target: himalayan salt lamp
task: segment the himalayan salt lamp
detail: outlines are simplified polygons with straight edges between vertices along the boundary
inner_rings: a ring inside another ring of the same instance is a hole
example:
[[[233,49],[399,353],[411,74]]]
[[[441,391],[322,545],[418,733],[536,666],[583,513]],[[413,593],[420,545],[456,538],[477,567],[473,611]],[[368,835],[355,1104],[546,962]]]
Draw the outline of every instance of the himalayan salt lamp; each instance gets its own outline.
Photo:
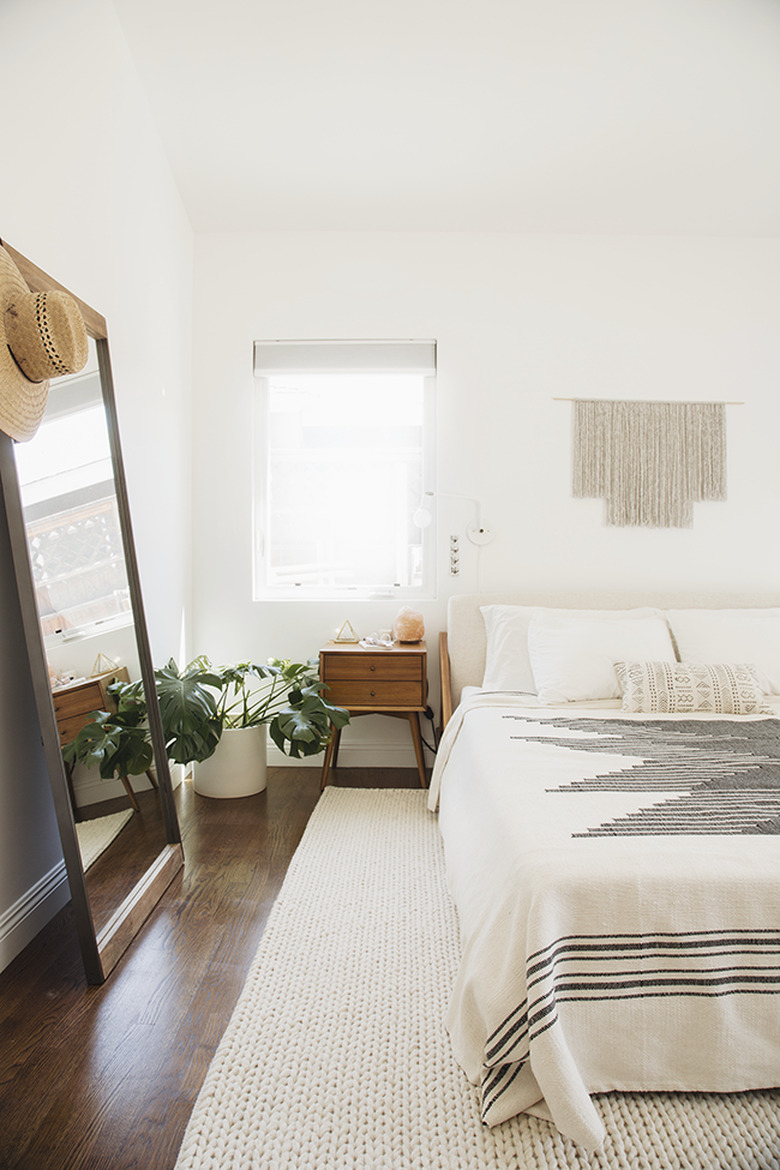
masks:
[[[403,643],[415,643],[421,641],[425,632],[424,623],[422,615],[409,607],[404,607],[397,614],[394,623],[394,635],[397,640]]]

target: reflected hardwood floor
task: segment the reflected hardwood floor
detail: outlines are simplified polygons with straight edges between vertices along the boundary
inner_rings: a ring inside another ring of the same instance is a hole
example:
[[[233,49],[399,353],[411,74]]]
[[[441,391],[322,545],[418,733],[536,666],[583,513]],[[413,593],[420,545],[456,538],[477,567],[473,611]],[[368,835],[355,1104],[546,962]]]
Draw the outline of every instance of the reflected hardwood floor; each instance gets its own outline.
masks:
[[[89,869],[86,878],[95,929],[99,931],[108,921],[113,913],[138,882],[161,851],[165,841],[165,830],[159,795],[156,791],[149,789],[135,793],[140,812],[132,815],[120,834]],[[99,817],[128,810],[130,806],[126,797],[120,797],[89,807],[90,816]]]
[[[86,986],[69,906],[60,912],[4,972],[0,973],[0,1166],[5,1170],[171,1170],[197,1093],[242,987],[272,905],[319,793],[319,768],[270,768],[267,792],[254,797],[221,801],[196,796],[188,782],[176,791],[186,864],[108,981],[99,988]],[[337,769],[332,778],[337,785],[364,787],[419,787],[416,769]]]

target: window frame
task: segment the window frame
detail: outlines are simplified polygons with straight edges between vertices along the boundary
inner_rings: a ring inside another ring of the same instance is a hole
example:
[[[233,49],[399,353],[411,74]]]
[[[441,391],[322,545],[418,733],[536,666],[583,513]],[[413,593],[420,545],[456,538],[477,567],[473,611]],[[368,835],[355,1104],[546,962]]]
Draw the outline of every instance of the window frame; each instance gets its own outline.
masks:
[[[266,554],[266,522],[269,490],[270,452],[268,442],[269,384],[274,372],[254,373],[252,433],[252,600],[368,600],[405,599],[428,600],[436,597],[436,572],[435,557],[436,541],[435,522],[420,530],[420,541],[422,548],[422,580],[419,586],[406,586],[383,584],[367,585],[273,584],[268,582]],[[423,459],[421,493],[435,492],[436,428],[436,374],[421,374],[423,385]],[[310,375],[339,373],[350,374],[361,371],[313,368],[294,372]],[[396,370],[388,369],[371,372],[394,374]]]

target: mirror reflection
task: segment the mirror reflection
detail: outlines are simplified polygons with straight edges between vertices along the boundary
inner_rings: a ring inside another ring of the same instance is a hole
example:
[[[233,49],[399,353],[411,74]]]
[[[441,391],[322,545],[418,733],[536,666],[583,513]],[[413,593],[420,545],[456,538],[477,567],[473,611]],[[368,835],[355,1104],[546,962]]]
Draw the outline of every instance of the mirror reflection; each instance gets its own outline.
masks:
[[[97,710],[112,710],[115,702],[108,687],[116,681],[133,682],[141,675],[104,400],[95,344],[91,338],[89,360],[82,373],[52,381],[45,414],[34,439],[14,446],[37,605],[61,745],[69,744]],[[98,768],[67,764],[65,769],[95,929],[99,932],[166,845],[166,834],[160,795],[153,766],[140,775],[102,778]]]

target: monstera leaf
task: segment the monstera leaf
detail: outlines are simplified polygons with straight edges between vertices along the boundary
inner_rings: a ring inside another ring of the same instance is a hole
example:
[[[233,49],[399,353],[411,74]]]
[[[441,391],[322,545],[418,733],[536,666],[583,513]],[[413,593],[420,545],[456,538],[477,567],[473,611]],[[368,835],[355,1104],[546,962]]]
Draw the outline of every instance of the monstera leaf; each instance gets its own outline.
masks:
[[[180,670],[172,657],[165,666],[155,671],[156,688],[168,755],[174,762],[181,763],[204,760],[213,754],[221,736],[223,726],[211,688],[220,689],[222,680],[199,659]]]
[[[63,758],[70,764],[78,762],[88,767],[98,767],[100,776],[104,779],[144,774],[153,764],[153,751],[142,719],[136,722],[134,716],[128,724],[124,721],[121,712],[114,713],[95,711],[93,719],[82,727],[72,742],[63,748]]]
[[[326,747],[334,728],[339,729],[349,723],[349,713],[344,709],[329,704],[322,696],[320,682],[313,682],[306,686],[289,692],[287,705],[271,721],[269,729],[272,740],[280,750],[294,758],[316,755]]]

